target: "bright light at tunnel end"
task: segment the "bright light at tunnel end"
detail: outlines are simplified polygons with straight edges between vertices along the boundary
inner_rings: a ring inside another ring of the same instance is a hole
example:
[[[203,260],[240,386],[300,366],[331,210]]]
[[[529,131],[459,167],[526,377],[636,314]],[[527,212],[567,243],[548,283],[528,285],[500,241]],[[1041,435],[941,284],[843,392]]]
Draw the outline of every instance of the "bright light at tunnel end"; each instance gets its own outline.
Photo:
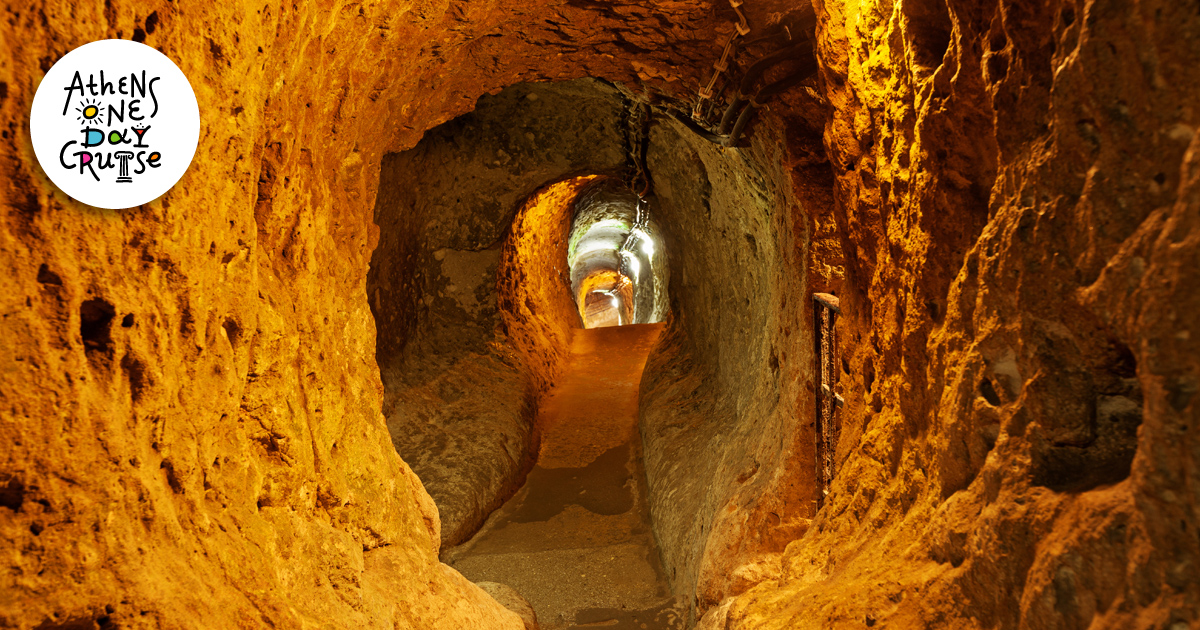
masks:
[[[571,287],[584,328],[641,323],[656,323],[660,321],[665,302],[660,294],[666,288],[655,268],[655,256],[664,245],[656,242],[650,226],[650,209],[647,200],[635,198],[618,180],[612,179],[603,182],[581,193],[575,202],[575,213],[568,239],[567,263],[571,270]]]
[[[654,246],[652,237],[646,232],[640,228],[635,228],[630,232],[641,241],[641,248],[643,253],[649,258],[653,258],[654,252]]]
[[[619,253],[623,257],[628,268],[635,281],[640,277],[640,262],[632,253],[623,250]]]

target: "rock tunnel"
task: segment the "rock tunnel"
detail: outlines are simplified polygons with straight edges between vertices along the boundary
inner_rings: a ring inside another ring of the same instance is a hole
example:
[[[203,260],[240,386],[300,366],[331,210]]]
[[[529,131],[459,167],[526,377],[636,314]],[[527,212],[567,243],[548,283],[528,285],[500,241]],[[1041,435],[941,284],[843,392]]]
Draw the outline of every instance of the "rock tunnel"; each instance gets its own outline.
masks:
[[[34,2],[6,4],[0,32],[0,171],[3,194],[0,390],[0,628],[395,628],[430,629],[1135,628],[1181,630],[1200,627],[1200,347],[1200,139],[1196,139],[1200,14],[1194,0],[753,0],[702,2],[222,2]],[[54,62],[79,45],[102,38],[134,39],[167,54],[188,76],[201,107],[201,141],[187,174],[159,200],[124,210],[93,209],[59,191],[36,161],[28,132],[33,93]]]

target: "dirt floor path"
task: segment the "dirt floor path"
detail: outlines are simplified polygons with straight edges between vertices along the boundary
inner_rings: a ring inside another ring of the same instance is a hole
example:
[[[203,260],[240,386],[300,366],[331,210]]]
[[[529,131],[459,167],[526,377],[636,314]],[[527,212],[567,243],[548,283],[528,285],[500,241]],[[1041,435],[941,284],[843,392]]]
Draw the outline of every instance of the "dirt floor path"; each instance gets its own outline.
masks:
[[[497,512],[471,540],[444,553],[444,560],[472,581],[498,582],[516,588],[533,606],[543,630],[600,627],[619,630],[682,629],[683,623],[663,572],[649,523],[637,423],[639,385],[646,358],[662,329],[661,323],[574,331],[569,364],[539,410],[543,429],[539,459],[523,488]]]

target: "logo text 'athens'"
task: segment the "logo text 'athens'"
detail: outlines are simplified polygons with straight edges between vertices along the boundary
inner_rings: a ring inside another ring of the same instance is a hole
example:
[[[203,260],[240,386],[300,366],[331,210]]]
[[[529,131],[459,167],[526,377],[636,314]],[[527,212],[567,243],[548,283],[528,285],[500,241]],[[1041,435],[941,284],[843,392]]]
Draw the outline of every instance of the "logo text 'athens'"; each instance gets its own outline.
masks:
[[[199,114],[195,97],[185,76],[171,60],[153,48],[127,40],[102,40],[79,47],[54,64],[38,88],[31,113],[31,133],[37,157],[47,175],[64,192],[83,203],[104,208],[127,208],[152,201],[174,185],[185,172],[195,152],[199,130]],[[48,103],[57,91],[56,103]]]

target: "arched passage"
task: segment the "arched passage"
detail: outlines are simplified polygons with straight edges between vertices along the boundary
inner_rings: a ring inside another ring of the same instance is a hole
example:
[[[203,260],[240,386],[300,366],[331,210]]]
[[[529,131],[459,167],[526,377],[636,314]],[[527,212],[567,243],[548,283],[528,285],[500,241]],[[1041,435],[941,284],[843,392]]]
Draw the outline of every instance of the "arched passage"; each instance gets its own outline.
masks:
[[[667,284],[669,267],[657,222],[652,216],[653,201],[640,198],[619,181],[612,178],[601,178],[584,189],[575,201],[567,263],[571,270],[571,288],[584,328],[662,322],[669,303]]]
[[[197,3],[111,1],[99,6],[32,1],[6,18],[0,104],[9,150],[1,161],[4,281],[0,509],[8,549],[0,617],[15,627],[150,626],[184,618],[196,626],[521,627],[436,557],[438,513],[379,428],[382,367],[393,437],[438,495],[449,537],[459,536],[518,472],[538,434],[523,416],[555,373],[528,361],[500,303],[511,297],[525,319],[553,312],[497,288],[513,212],[542,185],[623,165],[620,147],[599,130],[621,106],[566,84],[488,97],[471,117],[434,129],[513,82],[601,75],[669,107],[699,95],[715,116],[755,67],[771,29],[797,35],[782,19],[817,6],[814,39],[820,79],[761,110],[741,146],[718,151],[660,119],[650,162],[671,262],[672,310],[641,387],[640,418],[659,535],[672,585],[709,616],[699,627],[895,625],[1178,628],[1195,624],[1199,591],[1195,485],[1200,239],[1195,200],[1200,142],[1194,108],[1199,17],[1193,3],[1146,0],[1115,11],[1103,3],[930,0],[894,2],[452,3]],[[129,35],[167,54],[195,80],[206,129],[188,175],[160,200],[118,212],[91,211],[61,193],[27,149],[28,105],[49,64],[78,42]],[[809,525],[812,479],[779,461],[812,459],[811,412],[811,292],[838,294],[843,355],[825,366],[841,375],[845,424],[829,465],[838,469],[825,504]],[[362,278],[377,243],[368,297]],[[379,227],[369,214],[379,183]],[[737,125],[753,105],[722,117]],[[576,318],[568,287],[561,312]],[[630,325],[587,332],[627,334]]]
[[[373,254],[367,287],[378,335],[377,357],[384,386],[383,412],[396,450],[416,472],[440,509],[443,546],[460,543],[519,486],[536,453],[535,405],[560,369],[569,329],[579,325],[570,296],[566,254],[574,184],[565,183],[582,176],[620,172],[625,162],[621,129],[622,102],[616,89],[591,79],[557,84],[522,84],[480,99],[474,111],[435,128],[413,149],[384,157],[375,209],[380,241]]]
[[[442,513],[444,550],[463,542],[518,488],[534,465],[542,436],[537,407],[561,376],[573,329],[604,322],[604,309],[588,310],[600,299],[615,307],[605,321],[620,324],[661,321],[666,325],[639,381],[636,464],[664,570],[676,593],[698,592],[706,606],[739,587],[730,564],[780,552],[815,506],[813,441],[810,394],[802,388],[812,367],[812,339],[803,308],[809,233],[778,150],[783,128],[764,124],[749,147],[723,149],[660,112],[652,119],[646,152],[653,193],[642,208],[623,182],[629,152],[624,122],[628,96],[601,82],[583,80],[563,83],[518,85],[481,100],[473,113],[436,128],[413,150],[385,158],[376,216],[381,232],[367,285],[379,326],[379,361],[385,385],[385,411],[395,447],[427,486]],[[391,313],[406,304],[414,305],[409,328],[391,325]],[[616,357],[623,351],[618,343],[605,356]]]

